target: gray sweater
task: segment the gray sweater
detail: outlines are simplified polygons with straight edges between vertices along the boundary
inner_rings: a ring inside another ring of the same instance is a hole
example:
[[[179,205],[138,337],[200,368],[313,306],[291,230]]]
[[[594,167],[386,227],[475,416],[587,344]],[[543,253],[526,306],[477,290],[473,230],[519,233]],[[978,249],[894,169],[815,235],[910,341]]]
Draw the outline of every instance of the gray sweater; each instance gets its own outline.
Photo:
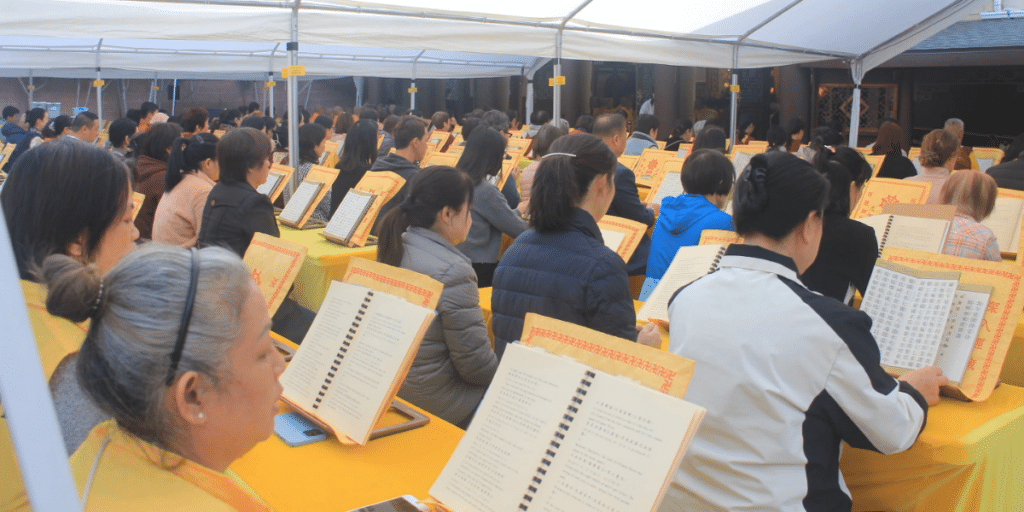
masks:
[[[482,398],[497,368],[498,360],[491,346],[479,301],[476,275],[468,259],[438,234],[426,228],[410,227],[403,235],[404,253],[400,267],[427,275],[445,285],[437,307],[438,315],[428,329],[405,380],[398,393],[400,397],[458,426],[465,427]]]
[[[474,263],[497,263],[498,259],[503,233],[514,239],[528,228],[526,221],[522,219],[519,211],[510,207],[508,202],[499,190],[492,184],[483,180],[475,189],[471,211],[472,225],[465,241],[456,247]]]

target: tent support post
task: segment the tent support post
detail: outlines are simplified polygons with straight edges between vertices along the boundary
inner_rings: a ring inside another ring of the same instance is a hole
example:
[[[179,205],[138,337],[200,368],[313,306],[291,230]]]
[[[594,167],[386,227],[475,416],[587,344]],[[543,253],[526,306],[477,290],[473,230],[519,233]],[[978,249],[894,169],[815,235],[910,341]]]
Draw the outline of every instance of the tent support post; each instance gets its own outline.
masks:
[[[298,125],[299,121],[298,104],[298,78],[294,73],[288,72],[288,105],[287,110],[288,116],[287,120],[288,126],[288,154],[289,166],[295,169],[298,165]],[[298,66],[298,18],[299,0],[295,0],[291,14],[291,40],[285,45],[289,55],[289,66]],[[291,181],[286,188],[289,193],[293,192],[298,182],[298,175],[293,173]]]
[[[858,147],[860,115],[861,91],[861,85],[863,78],[863,65],[861,60],[856,60],[851,65],[852,76],[854,84],[854,88],[852,94],[849,137],[848,143],[849,147]]]
[[[733,66],[731,78],[731,83],[730,104],[731,108],[730,117],[730,126],[731,132],[729,135],[730,144],[728,149],[731,153],[732,148],[736,145],[737,134],[738,100],[738,72],[737,68],[739,63],[739,47],[738,45],[733,48]]]
[[[276,118],[275,103],[275,86],[271,86],[268,88],[269,106],[269,116],[272,118]],[[272,71],[268,73],[268,81],[274,82],[274,74]]]
[[[29,109],[33,108],[32,106],[34,102],[34,88],[35,90],[33,72],[30,68],[29,72],[29,76],[28,97]]]
[[[308,104],[311,93],[312,86],[314,83],[314,81],[309,79],[306,89],[307,94],[306,97],[303,107],[307,109],[308,109]]]
[[[409,93],[410,95],[410,110],[416,109],[416,98],[417,88],[416,84],[417,72],[417,66],[418,60],[422,57],[426,50],[423,50],[415,57],[412,63],[412,73],[410,89]]]
[[[524,108],[524,113],[523,124],[528,125],[533,112],[534,102],[534,79],[537,71],[551,60],[546,58],[537,58],[534,63],[525,75],[527,81],[526,86],[526,96]]]
[[[559,77],[561,77],[561,63],[562,57],[563,35],[564,30],[569,21],[588,5],[593,0],[585,0],[575,8],[561,20],[559,26],[556,37],[556,61],[553,76],[554,80],[553,103],[553,114],[552,125],[559,126],[561,117],[561,86],[559,83]]]
[[[364,77],[360,76],[353,76],[353,80],[355,87],[356,91],[355,106],[361,106],[363,103],[363,99]]]
[[[95,83],[97,91],[97,112],[99,125],[102,130],[103,120],[102,95],[103,87],[100,83],[101,79],[101,67],[100,56],[103,39],[100,39],[97,46],[96,63],[96,83]]]
[[[178,92],[178,80],[176,77],[173,82],[172,95],[172,107],[171,112],[172,116],[175,115],[176,103]]]

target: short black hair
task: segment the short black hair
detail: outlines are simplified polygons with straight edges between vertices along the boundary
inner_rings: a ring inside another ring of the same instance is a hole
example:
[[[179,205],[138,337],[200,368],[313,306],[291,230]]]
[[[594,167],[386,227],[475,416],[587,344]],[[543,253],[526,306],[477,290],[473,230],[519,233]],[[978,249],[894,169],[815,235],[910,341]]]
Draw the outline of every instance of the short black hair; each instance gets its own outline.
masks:
[[[734,165],[722,152],[711,149],[700,149],[690,154],[684,163],[680,178],[683,187],[687,194],[709,195],[716,194],[727,195],[731,190],[735,176]]]
[[[766,138],[770,148],[779,148],[784,150],[790,139],[790,138],[785,129],[778,125],[771,125],[767,131]]]
[[[182,116],[182,121],[181,125],[184,132],[193,133],[206,126],[209,119],[209,114],[207,110],[201,107],[194,107],[185,111]]]
[[[220,174],[220,181],[226,184],[246,182],[247,174],[249,170],[260,166],[271,157],[273,148],[265,135],[259,131],[251,128],[237,128],[226,133],[219,141],[216,153]]]
[[[140,109],[144,117],[152,113],[157,112],[159,107],[153,102],[145,102],[141,104]]]
[[[532,125],[543,125],[548,123],[552,118],[550,113],[543,110],[539,110],[532,113],[531,116],[530,121]]]
[[[261,131],[266,131],[266,125],[262,117],[252,116],[248,116],[244,118],[240,124],[240,127],[246,127],[255,129]]]
[[[182,133],[181,129],[178,125],[170,123],[158,123],[142,134],[139,144],[139,153],[154,159],[166,162],[169,157],[169,150],[176,139],[180,137]]]
[[[360,120],[366,119],[370,119],[374,121],[378,121],[378,115],[377,111],[371,108],[363,108],[360,112],[358,116]]]
[[[248,113],[252,114],[251,113],[259,111],[260,107],[259,103],[255,102],[250,102],[248,105]]]
[[[481,121],[479,117],[471,116],[466,118],[465,118],[462,124],[462,129],[461,134],[465,142],[468,138],[474,129],[475,129],[479,126]]]
[[[641,114],[637,120],[636,131],[646,134],[648,134],[653,130],[660,128],[660,122],[656,116],[649,114]]]
[[[324,114],[320,114],[312,121],[326,129],[333,129],[334,123],[332,117],[328,115]]]
[[[97,114],[87,111],[83,111],[76,116],[71,126],[71,131],[77,132],[86,127],[91,127],[98,119]]]
[[[706,126],[700,132],[695,139],[692,148],[693,151],[700,149],[713,149],[718,150],[724,153],[726,149],[726,142],[727,138],[724,131],[717,126]]]
[[[578,129],[588,133],[592,133],[595,120],[593,116],[586,114],[578,116],[575,127]]]
[[[2,117],[5,119],[12,116],[19,114],[20,110],[16,107],[10,105],[3,108]]]
[[[419,118],[411,116],[405,116],[396,124],[393,136],[394,140],[394,146],[396,150],[405,149],[415,139],[421,139],[426,133],[426,123]]]
[[[115,147],[121,147],[127,144],[128,140],[136,133],[137,127],[137,123],[127,118],[121,118],[112,122],[108,130],[110,143]]]

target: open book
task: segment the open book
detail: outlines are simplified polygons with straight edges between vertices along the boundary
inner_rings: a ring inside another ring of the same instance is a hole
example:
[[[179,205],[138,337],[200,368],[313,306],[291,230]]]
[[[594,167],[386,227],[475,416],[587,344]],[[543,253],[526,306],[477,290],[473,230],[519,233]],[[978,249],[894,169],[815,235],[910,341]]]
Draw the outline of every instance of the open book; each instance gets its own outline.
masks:
[[[320,160],[320,165],[333,168],[337,165],[344,145],[344,141],[334,141],[328,140],[324,142],[325,148]]]
[[[674,197],[681,195],[685,193],[681,180],[681,172],[667,172],[656,185],[652,187],[647,199],[647,203],[655,203],[660,205],[665,198]]]
[[[851,218],[858,219],[880,214],[885,205],[895,203],[926,204],[932,184],[927,182],[881,178],[874,178],[866,182],[859,200],[852,212]]]
[[[942,253],[948,234],[950,222],[946,220],[914,217],[898,215],[883,214],[862,218],[857,220],[873,228],[878,242],[879,254],[886,246],[938,253]]]
[[[336,169],[318,165],[313,165],[307,173],[303,181],[292,194],[279,217],[282,223],[298,229],[303,229],[313,214],[316,206],[320,204],[331,189],[340,172]],[[291,205],[298,200],[297,205]]]
[[[639,155],[629,156],[623,155],[618,157],[618,162],[624,165],[624,166],[632,171],[634,170],[637,164],[640,157]]]
[[[668,322],[668,310],[669,300],[678,289],[717,269],[718,265],[726,250],[727,245],[699,245],[681,247],[677,252],[665,273],[637,314],[638,320],[656,320],[664,322]]]
[[[927,366],[938,366],[952,383],[958,383],[962,380],[992,292],[992,287],[959,283],[960,272],[918,270],[881,260],[876,265],[860,308],[873,319],[871,331],[879,346],[882,364],[897,374]]]
[[[752,158],[756,155],[764,152],[764,148],[745,146],[734,146],[732,154],[730,158],[734,166],[735,176],[738,178],[742,172],[747,166]]]
[[[352,236],[363,219],[371,209],[376,199],[376,194],[366,192],[352,188],[347,193],[321,234],[329,241],[348,246],[357,246],[351,243]]]
[[[397,174],[389,171],[373,171],[366,173],[349,193],[356,190],[376,196],[366,214],[363,216],[349,240],[351,246],[365,246],[370,236],[370,232],[383,206],[396,195],[407,180]]]
[[[285,389],[281,397],[305,416],[335,435],[344,444],[366,444],[374,427],[386,412],[406,375],[426,331],[436,314],[434,310],[386,293],[355,284],[334,281],[331,285],[322,306],[302,343],[279,380]]]
[[[301,268],[308,250],[306,246],[287,241],[264,233],[255,233],[243,259],[252,272],[252,277],[260,289],[266,299],[270,316],[273,316],[286,297]]]
[[[294,172],[294,168],[276,163],[272,165],[266,182],[257,188],[257,192],[267,195],[272,203],[281,195],[286,185]]]
[[[470,426],[430,491],[430,495],[451,509],[461,512],[527,511],[531,510],[648,512],[656,510],[683,455],[706,412],[700,407],[648,388],[629,379],[613,375],[566,356],[551,354],[540,348],[511,343],[506,350],[496,374]]]
[[[428,152],[420,163],[421,168],[438,165],[442,166],[455,167],[461,155],[459,154],[448,153]]]
[[[605,215],[598,224],[605,246],[617,253],[624,261],[628,261],[638,246],[647,229],[647,225],[636,221],[615,216]]]
[[[1001,252],[1007,255],[1015,255],[1018,250],[1021,226],[1021,218],[1024,213],[1024,192],[1010,189],[999,188],[994,210],[990,216],[982,221],[981,223],[990,229],[996,236]]]
[[[889,247],[884,249],[882,256],[883,260],[919,270],[949,272],[959,272],[959,285],[980,285],[992,290],[980,327],[973,342],[969,344],[970,356],[959,384],[944,389],[945,393],[956,397],[978,401],[987,399],[998,382],[1002,366],[1014,335],[1014,331],[1024,305],[1024,297],[1021,293],[1024,277],[1024,268],[999,262],[977,260]],[[873,276],[866,293],[870,293],[875,281]],[[950,380],[954,380],[956,376],[949,376]]]

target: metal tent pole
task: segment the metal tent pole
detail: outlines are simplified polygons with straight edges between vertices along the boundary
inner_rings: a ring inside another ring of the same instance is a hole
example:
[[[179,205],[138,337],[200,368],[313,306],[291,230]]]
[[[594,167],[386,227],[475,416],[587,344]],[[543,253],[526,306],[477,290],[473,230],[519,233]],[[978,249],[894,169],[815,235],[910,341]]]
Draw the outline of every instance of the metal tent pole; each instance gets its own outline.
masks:
[[[850,118],[850,130],[848,144],[851,147],[857,147],[858,143],[860,114],[861,90],[861,85],[863,77],[863,66],[861,60],[857,60],[851,64],[852,77],[854,82],[852,98]]]
[[[96,61],[96,78],[94,84],[97,90],[97,111],[99,127],[102,129],[103,123],[102,93],[103,89],[103,82],[101,76],[101,57],[100,57],[103,39],[100,39],[97,46]]]
[[[176,105],[176,101],[178,93],[178,80],[176,77],[173,82],[172,97],[172,107],[171,112],[172,116],[175,115]]]
[[[35,90],[33,72],[30,68],[29,73],[29,81],[28,92],[29,108],[31,109],[34,102],[34,88]]]
[[[289,166],[296,168],[299,162],[298,157],[298,125],[299,121],[298,108],[298,78],[291,68],[287,76],[288,84],[288,152]],[[299,0],[295,1],[291,15],[291,40],[285,45],[289,55],[289,67],[298,66],[298,18]],[[289,195],[297,185],[298,175],[293,173],[291,181],[288,185]]]
[[[730,144],[728,149],[730,152],[737,142],[737,119],[738,115],[737,111],[738,105],[738,73],[737,68],[739,63],[738,59],[739,51],[739,45],[733,47],[733,66],[731,79],[730,96],[731,96],[730,103],[731,107],[730,120],[731,131],[729,135]]]

